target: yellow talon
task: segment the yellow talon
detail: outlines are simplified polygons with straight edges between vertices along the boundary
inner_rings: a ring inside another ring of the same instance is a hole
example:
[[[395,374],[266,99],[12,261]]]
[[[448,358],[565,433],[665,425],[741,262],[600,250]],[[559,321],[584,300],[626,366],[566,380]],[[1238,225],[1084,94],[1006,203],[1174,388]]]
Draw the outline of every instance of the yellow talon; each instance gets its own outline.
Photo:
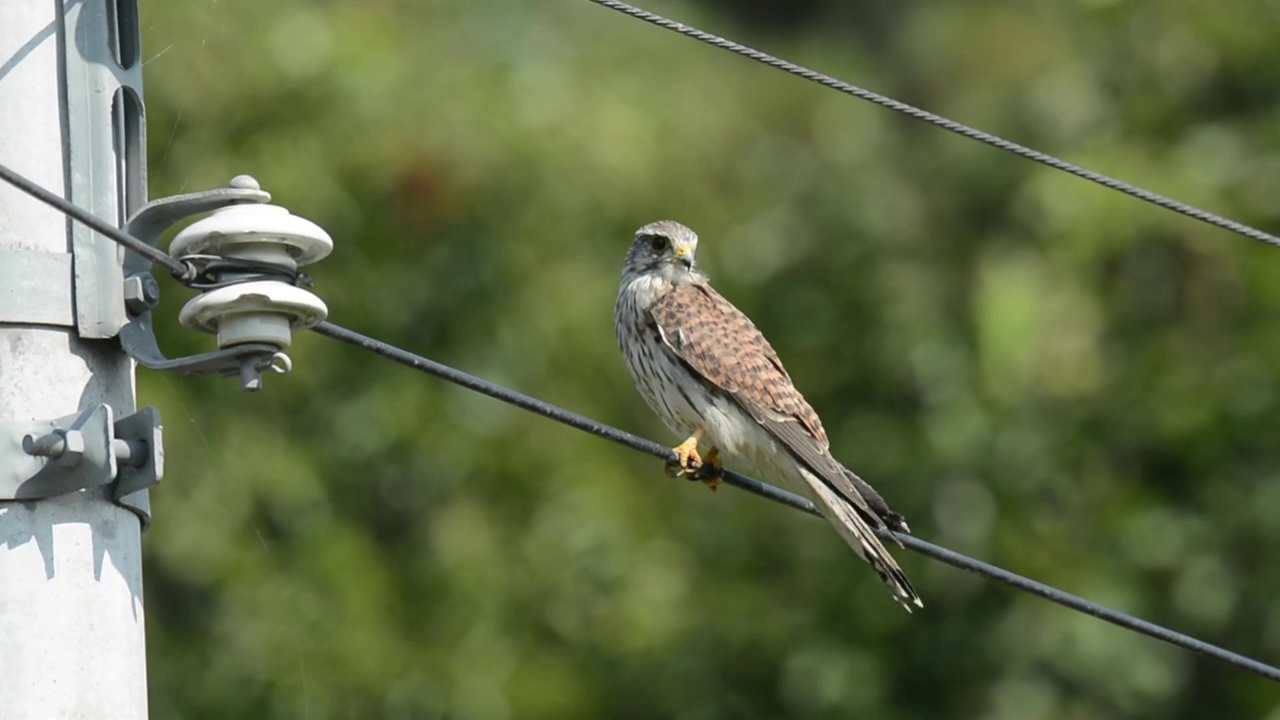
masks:
[[[697,446],[702,437],[704,431],[700,429],[687,439],[671,449],[677,457],[676,461],[667,461],[664,466],[664,472],[668,477],[673,478],[692,475],[702,467],[703,461],[698,452]]]
[[[684,441],[672,449],[678,460],[668,460],[664,465],[664,472],[669,478],[686,477],[691,480],[697,480],[705,484],[710,490],[715,491],[722,482],[721,477],[723,464],[719,457],[719,449],[713,446],[705,458],[699,456],[698,445],[706,432],[700,428]]]
[[[703,461],[698,452],[697,446],[699,439],[699,434],[695,434],[673,449],[678,458],[680,467],[684,470],[688,471],[695,470],[701,467]]]

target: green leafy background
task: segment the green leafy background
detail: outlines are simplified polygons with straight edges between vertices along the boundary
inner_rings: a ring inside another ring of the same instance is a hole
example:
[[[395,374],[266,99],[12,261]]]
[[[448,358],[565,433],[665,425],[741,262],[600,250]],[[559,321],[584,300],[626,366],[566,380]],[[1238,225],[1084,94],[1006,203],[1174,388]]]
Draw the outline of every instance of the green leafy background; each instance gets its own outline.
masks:
[[[222,186],[236,173],[254,174],[282,205],[328,229],[337,248],[310,271],[336,322],[648,437],[674,442],[633,391],[616,350],[610,314],[622,257],[637,225],[672,216],[702,233],[701,262],[722,291],[758,321],[828,425],[835,454],[879,487],[920,536],[1267,661],[1280,661],[1280,462],[1273,419],[1280,410],[1280,253],[578,0],[539,3],[491,0],[201,0],[142,3],[151,196]],[[170,468],[145,539],[151,715],[157,718],[877,718],[882,719],[1280,718],[1280,688],[1262,679],[901,551],[927,608],[909,617],[825,524],[728,488],[716,494],[662,477],[659,462],[310,334],[291,349],[295,370],[250,396],[228,381],[141,375],[141,401],[162,408]],[[1280,185],[1280,1],[1044,0],[1037,2],[653,1],[651,8],[1082,164],[1268,229],[1278,226]],[[168,284],[158,323],[171,356],[212,347],[175,321],[188,292]]]

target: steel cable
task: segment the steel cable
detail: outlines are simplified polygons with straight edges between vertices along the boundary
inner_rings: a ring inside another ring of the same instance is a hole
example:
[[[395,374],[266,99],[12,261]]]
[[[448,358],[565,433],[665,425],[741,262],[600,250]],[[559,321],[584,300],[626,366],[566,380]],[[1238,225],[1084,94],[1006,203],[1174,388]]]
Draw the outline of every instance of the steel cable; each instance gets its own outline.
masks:
[[[849,95],[868,101],[971,139],[1087,180],[1166,209],[1280,248],[1280,237],[1082,167],[1061,159],[874,92],[711,33],[684,24],[618,0],[588,0],[594,3],[728,51]]]
[[[1280,681],[1280,669],[1123,612],[1103,606],[1067,592],[907,534],[881,530],[876,533],[884,539],[957,568],[991,579],[1121,627],[1234,665],[1275,681]],[[563,424],[665,460],[675,460],[676,456],[670,448],[443,364],[331,323],[324,322],[312,328],[314,332],[374,353],[382,357]],[[820,517],[816,507],[806,498],[740,474],[724,471],[724,482],[765,498]]]

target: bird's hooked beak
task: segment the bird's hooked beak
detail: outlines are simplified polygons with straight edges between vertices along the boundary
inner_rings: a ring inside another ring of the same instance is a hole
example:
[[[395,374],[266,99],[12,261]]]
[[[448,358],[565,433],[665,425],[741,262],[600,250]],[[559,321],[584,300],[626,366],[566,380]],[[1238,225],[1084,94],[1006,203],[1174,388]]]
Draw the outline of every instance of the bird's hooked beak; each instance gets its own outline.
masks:
[[[683,265],[686,269],[690,270],[694,267],[695,259],[689,247],[676,247],[673,252],[675,261]]]

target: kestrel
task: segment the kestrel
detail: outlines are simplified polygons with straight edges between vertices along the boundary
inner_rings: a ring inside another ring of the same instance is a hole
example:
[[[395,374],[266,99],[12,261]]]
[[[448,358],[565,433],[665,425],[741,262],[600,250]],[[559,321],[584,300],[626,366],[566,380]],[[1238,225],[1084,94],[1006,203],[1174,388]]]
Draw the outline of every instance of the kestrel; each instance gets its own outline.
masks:
[[[891,511],[878,493],[833,457],[819,417],[795,387],[773,348],[748,317],[712,288],[695,266],[698,237],[689,227],[665,219],[640,227],[627,255],[615,309],[615,327],[626,364],[640,393],[668,427],[686,439],[673,449],[679,459],[679,473],[704,478],[715,489],[705,467],[720,468],[720,453],[803,490],[853,549],[875,570],[904,608],[923,604],[905,574],[875,534],[874,529],[908,530],[901,516]],[[703,441],[711,446],[705,458],[699,455],[698,447]]]

